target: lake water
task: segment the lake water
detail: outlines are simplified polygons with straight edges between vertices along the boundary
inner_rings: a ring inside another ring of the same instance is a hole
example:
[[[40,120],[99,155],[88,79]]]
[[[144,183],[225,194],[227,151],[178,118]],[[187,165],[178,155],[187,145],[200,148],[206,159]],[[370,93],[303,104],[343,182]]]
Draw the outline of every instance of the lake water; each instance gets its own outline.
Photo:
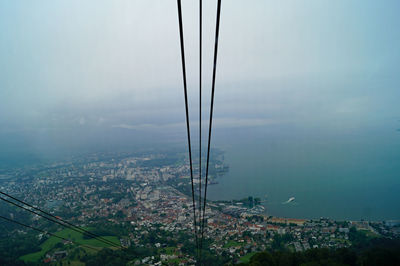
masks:
[[[238,199],[251,195],[266,198],[265,208],[268,214],[281,217],[308,218],[328,217],[336,219],[366,219],[371,220],[400,219],[400,132],[389,128],[380,129],[356,130],[345,132],[321,131],[315,130],[303,131],[296,128],[265,127],[261,128],[231,130],[229,133],[215,133],[214,144],[225,151],[225,161],[230,167],[229,173],[219,179],[219,184],[210,186],[208,195],[212,199]],[[295,197],[295,201],[290,204],[282,204],[291,197]]]

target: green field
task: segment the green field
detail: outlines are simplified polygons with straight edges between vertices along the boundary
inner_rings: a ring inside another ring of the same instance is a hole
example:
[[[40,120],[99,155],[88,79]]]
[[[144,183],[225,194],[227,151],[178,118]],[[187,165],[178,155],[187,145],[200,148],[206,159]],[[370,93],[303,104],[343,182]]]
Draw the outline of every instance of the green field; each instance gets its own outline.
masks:
[[[82,234],[77,232],[70,229],[65,229],[54,234],[67,239],[68,239],[74,242],[74,246],[86,245],[92,247],[96,248],[110,247],[110,246],[96,239],[84,239]],[[29,254],[19,257],[23,260],[27,262],[37,262],[43,257],[52,249],[53,249],[56,244],[61,242],[64,240],[51,236],[50,238],[40,245],[41,251]],[[103,238],[108,240],[114,243],[119,244],[118,238],[114,236],[104,236]],[[83,247],[88,253],[96,252],[92,249]],[[67,249],[67,246],[64,247]],[[87,228],[84,229],[88,230]]]
[[[174,247],[167,247],[163,249],[163,252],[165,252],[165,254],[169,255],[173,255],[175,253],[175,249],[177,248]]]
[[[381,236],[369,230],[364,229],[360,229],[359,232],[363,233],[366,236],[370,238],[377,238],[381,237]]]
[[[254,255],[258,252],[251,252],[249,253],[248,253],[244,256],[239,259],[240,261],[240,262],[244,263],[248,263],[253,255]]]

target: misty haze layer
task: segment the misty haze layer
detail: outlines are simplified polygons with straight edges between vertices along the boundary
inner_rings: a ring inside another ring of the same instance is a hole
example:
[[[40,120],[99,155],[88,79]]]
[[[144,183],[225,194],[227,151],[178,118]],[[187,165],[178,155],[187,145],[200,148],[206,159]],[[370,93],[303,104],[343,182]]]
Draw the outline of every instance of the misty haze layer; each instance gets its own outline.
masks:
[[[76,1],[1,1],[0,6],[0,168],[61,158],[65,155],[102,150],[135,149],[139,147],[152,148],[174,146],[185,147],[186,138],[176,5],[175,1]],[[400,5],[398,1],[270,1],[244,1],[230,0],[223,3],[215,104],[215,134],[213,145],[230,146],[245,142],[251,147],[260,141],[268,146],[275,139],[276,150],[282,154],[276,164],[282,167],[283,160],[303,169],[297,177],[318,176],[311,171],[304,171],[304,165],[294,157],[307,151],[311,158],[336,147],[337,156],[349,149],[357,149],[368,144],[369,159],[358,161],[357,167],[370,160],[380,165],[383,172],[388,168],[392,187],[400,188],[390,177],[400,169],[390,167],[392,161],[381,155],[386,153],[378,148],[385,146],[390,157],[393,148],[399,147],[400,138],[399,87],[400,37],[398,12]],[[198,33],[197,6],[190,1],[183,1],[187,57],[189,93],[193,131],[197,131],[198,59]],[[204,104],[209,106],[215,13],[215,2],[205,0],[204,21]],[[342,160],[340,164],[330,155],[324,163],[336,167],[347,167]],[[331,147],[325,150],[322,144],[310,150],[305,147],[318,140]],[[270,149],[262,149],[256,157],[271,157]],[[296,145],[296,136],[300,136],[306,145]],[[234,167],[241,168],[242,160],[233,160]],[[240,150],[228,149],[232,156],[237,157]],[[204,107],[203,117],[208,117],[208,108]],[[358,145],[341,145],[359,141]]]

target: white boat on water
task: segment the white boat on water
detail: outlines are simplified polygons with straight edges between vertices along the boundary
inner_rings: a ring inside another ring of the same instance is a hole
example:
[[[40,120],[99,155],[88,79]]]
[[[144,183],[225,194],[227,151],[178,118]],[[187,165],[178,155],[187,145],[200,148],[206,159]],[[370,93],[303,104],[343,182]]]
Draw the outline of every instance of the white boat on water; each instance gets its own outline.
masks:
[[[294,201],[295,199],[295,197],[290,197],[287,201],[282,203],[283,204],[288,204]]]

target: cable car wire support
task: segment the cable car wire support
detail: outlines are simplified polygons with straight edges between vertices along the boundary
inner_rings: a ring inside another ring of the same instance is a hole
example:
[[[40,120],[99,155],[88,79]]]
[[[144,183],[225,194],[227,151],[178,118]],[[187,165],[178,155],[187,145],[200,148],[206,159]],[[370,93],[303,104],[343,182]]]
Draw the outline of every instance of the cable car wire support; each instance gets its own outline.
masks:
[[[203,209],[201,228],[201,236],[200,249],[202,249],[203,240],[204,236],[205,216],[206,203],[207,197],[207,188],[208,182],[209,166],[210,152],[212,129],[213,109],[214,105],[215,85],[216,78],[217,60],[218,52],[219,32],[220,22],[221,4],[221,0],[218,0],[217,9],[216,23],[215,40],[214,52],[213,71],[212,81],[211,100],[209,123],[208,141],[206,165],[205,183]]]

